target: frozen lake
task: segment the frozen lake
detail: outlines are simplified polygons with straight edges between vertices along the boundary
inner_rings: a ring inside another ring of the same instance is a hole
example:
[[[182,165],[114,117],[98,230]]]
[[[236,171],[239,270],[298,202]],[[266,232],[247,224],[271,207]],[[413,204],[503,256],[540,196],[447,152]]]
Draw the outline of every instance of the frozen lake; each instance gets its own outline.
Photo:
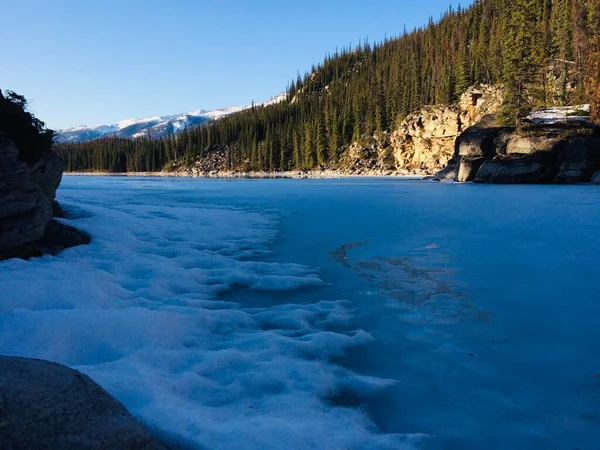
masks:
[[[82,177],[65,177],[58,196],[75,225],[93,234],[93,244],[35,260],[0,262],[0,354],[45,358],[66,364],[90,375],[165,440],[192,448],[289,449],[529,449],[600,448],[600,186],[501,186],[445,184],[395,179],[283,180],[212,180]]]

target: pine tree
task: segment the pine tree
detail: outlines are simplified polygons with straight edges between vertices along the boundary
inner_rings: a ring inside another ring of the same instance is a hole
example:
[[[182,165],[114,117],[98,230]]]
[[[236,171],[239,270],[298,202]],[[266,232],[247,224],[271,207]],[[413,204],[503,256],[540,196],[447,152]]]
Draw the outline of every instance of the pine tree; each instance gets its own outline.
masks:
[[[320,114],[317,119],[316,130],[316,156],[317,164],[321,166],[325,165],[328,159],[327,154],[327,142],[325,120],[324,115]]]
[[[542,3],[538,0],[515,0],[506,28],[504,80],[505,84],[505,96],[502,114],[503,120],[507,123],[516,123],[520,117],[526,115],[543,96],[539,88],[540,73],[544,60],[543,37],[541,27],[540,18],[543,14],[541,10]]]
[[[305,126],[304,141],[304,156],[303,167],[310,170],[314,168],[316,163],[314,155],[314,148],[311,123],[306,122]]]

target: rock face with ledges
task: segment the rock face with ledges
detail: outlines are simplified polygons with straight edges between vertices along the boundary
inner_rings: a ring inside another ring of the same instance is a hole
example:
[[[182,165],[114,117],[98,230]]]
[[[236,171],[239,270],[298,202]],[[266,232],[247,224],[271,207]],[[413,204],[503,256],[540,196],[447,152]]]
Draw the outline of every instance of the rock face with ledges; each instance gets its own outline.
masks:
[[[423,107],[420,111],[409,115],[391,135],[390,139],[397,168],[411,170],[417,172],[434,173],[450,164],[458,162],[453,159],[458,139],[462,136],[464,132],[477,123],[483,118],[497,112],[502,104],[503,91],[500,87],[482,85],[470,88],[461,97],[456,105]],[[469,152],[463,156],[474,157],[482,156],[476,148],[468,150],[468,143],[463,141],[463,152]]]
[[[449,161],[447,167],[436,175],[438,179],[447,179],[449,174],[454,174],[454,180],[460,182],[472,181],[486,183],[552,183],[559,184],[589,182],[593,181],[594,175],[600,168],[600,128],[594,127],[591,123],[581,124],[529,124],[518,129],[496,125],[492,117],[485,117],[481,122],[468,129],[457,138],[454,155]]]
[[[558,150],[559,152],[557,159],[558,172],[554,180],[555,183],[574,183],[587,182],[591,181],[593,175],[600,167],[600,136],[596,137],[592,136],[583,136],[570,139],[562,143]]]
[[[88,377],[76,371],[55,363],[39,360],[0,356],[0,449],[5,450],[30,449],[65,450],[92,450],[99,449],[142,450],[163,449],[121,404]]]
[[[510,184],[551,183],[556,173],[555,166],[542,161],[536,158],[526,157],[521,158],[512,156],[498,157],[484,162],[474,178],[476,182],[487,183]]]
[[[24,247],[40,239],[43,235],[46,227],[52,217],[52,208],[48,199],[39,187],[31,178],[27,165],[18,159],[18,150],[10,140],[4,136],[0,136],[0,259],[12,256],[19,256],[23,251],[28,252]]]

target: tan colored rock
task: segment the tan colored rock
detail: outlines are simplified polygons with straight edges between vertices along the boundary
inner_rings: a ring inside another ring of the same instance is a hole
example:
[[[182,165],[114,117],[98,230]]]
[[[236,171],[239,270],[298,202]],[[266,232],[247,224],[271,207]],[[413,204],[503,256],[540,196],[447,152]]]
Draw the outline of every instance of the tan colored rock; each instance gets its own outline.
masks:
[[[424,174],[434,174],[446,166],[453,156],[457,137],[465,130],[481,120],[486,115],[497,113],[502,103],[503,93],[502,88],[491,86],[481,86],[471,88],[463,95],[457,105],[426,107],[415,113],[411,114],[391,133],[390,141],[397,169],[417,169]],[[468,154],[464,156],[480,156]]]
[[[486,159],[483,157],[478,158],[461,158],[458,167],[458,172],[456,177],[456,181],[461,182],[469,182],[475,180],[478,171]]]

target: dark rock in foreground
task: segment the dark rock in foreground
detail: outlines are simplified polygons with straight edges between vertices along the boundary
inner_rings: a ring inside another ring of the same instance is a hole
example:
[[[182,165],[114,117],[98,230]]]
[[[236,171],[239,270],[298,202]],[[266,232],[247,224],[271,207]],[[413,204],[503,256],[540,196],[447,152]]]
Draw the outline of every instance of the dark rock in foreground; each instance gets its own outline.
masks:
[[[54,200],[52,203],[52,207],[53,217],[58,218],[62,218],[66,217],[66,214],[64,210],[58,201]]]
[[[41,155],[39,159],[34,163],[29,165],[29,169],[32,180],[36,183],[51,202],[55,201],[56,192],[60,185],[65,167],[64,160],[54,152],[48,152]]]
[[[64,211],[55,199],[57,189],[62,178],[64,164],[61,158],[53,152],[44,153],[38,160],[28,166],[20,160],[18,150],[12,141],[4,134],[0,134],[0,260],[16,257],[25,259],[47,253],[55,254],[61,249],[89,243],[91,239],[88,234],[55,221],[51,221],[52,217],[64,217]]]
[[[88,377],[78,372],[58,364],[40,360],[0,356],[0,446],[1,450],[32,449],[80,450],[104,449],[147,450],[164,448],[152,439],[144,427],[137,422],[122,405]]]
[[[18,159],[18,150],[10,140],[0,135],[0,259],[17,256],[26,256],[30,253],[26,247],[38,240],[43,236],[45,229],[52,216],[52,209],[48,199],[35,182],[33,182],[26,164]]]
[[[41,248],[43,253],[56,254],[65,248],[69,248],[81,245],[88,245],[91,241],[91,235],[76,228],[55,220],[51,220],[46,228],[43,237],[37,242],[37,246]]]

